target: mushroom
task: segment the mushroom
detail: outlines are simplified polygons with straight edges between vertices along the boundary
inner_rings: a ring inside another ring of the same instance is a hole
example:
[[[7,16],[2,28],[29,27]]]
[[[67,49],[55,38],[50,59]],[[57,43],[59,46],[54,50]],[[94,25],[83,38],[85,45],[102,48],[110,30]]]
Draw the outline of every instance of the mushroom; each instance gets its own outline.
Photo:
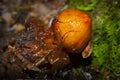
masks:
[[[58,41],[61,41],[62,44],[65,49],[70,52],[75,53],[79,53],[83,51],[85,49],[89,42],[91,37],[91,17],[85,12],[80,10],[74,9],[65,9],[67,10],[62,10],[64,11],[60,12],[57,18],[53,23],[53,27],[52,27],[56,37],[60,40]]]
[[[90,37],[91,39],[91,20],[90,16],[86,13],[82,11],[74,9],[66,9],[68,10],[63,10],[58,16],[56,20],[53,21],[52,27],[46,29],[44,23],[42,23],[39,19],[35,18],[30,18],[26,23],[26,24],[29,28],[30,25],[33,29],[34,34],[36,38],[33,39],[33,40],[26,43],[25,48],[26,53],[31,54],[32,55],[28,57],[32,63],[33,63],[37,66],[41,68],[42,68],[42,66],[48,67],[49,69],[54,71],[55,70],[57,69],[58,70],[64,67],[69,64],[71,60],[70,57],[69,53],[81,53],[83,57],[83,58],[87,58],[91,53],[92,49],[91,48]],[[71,57],[75,59],[77,58]]]

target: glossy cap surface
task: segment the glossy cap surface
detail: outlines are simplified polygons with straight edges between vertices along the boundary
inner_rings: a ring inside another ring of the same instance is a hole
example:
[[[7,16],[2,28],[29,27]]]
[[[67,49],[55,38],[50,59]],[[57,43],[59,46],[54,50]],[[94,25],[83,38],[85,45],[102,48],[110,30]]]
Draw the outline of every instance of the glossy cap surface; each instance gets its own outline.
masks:
[[[82,11],[75,9],[68,9],[63,11],[58,15],[58,16],[57,20],[53,23],[53,32],[54,30],[56,37],[57,35],[59,39],[60,38],[62,43],[65,49],[66,48],[68,50],[70,50],[72,52],[78,52],[82,50],[84,48],[85,48],[86,45],[90,39],[91,33],[91,20],[90,16],[86,13]]]

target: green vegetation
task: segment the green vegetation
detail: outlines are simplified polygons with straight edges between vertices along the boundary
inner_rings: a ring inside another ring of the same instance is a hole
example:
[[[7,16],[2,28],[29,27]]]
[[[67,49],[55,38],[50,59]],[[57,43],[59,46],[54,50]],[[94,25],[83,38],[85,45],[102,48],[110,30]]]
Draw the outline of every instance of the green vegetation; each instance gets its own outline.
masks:
[[[108,79],[114,79],[119,78],[120,80],[120,0],[69,0],[69,7],[74,8],[75,8],[86,11],[87,12],[91,15],[93,21],[92,23],[93,31],[92,36],[93,48],[93,52],[91,57],[92,57],[91,69],[96,70],[94,71],[99,71],[102,76],[99,76],[99,80]]]

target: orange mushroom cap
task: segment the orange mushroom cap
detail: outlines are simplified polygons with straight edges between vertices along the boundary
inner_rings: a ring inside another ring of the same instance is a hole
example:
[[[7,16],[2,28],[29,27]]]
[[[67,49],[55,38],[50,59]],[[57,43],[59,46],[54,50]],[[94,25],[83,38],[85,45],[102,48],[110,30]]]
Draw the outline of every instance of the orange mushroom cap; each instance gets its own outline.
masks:
[[[91,17],[85,12],[80,10],[74,9],[65,9],[67,10],[63,10],[62,13],[61,11],[57,18],[57,20],[53,22],[53,30],[55,34],[57,37],[58,38],[60,39],[64,48],[71,52],[79,52],[83,50],[85,48],[89,41],[91,36]]]

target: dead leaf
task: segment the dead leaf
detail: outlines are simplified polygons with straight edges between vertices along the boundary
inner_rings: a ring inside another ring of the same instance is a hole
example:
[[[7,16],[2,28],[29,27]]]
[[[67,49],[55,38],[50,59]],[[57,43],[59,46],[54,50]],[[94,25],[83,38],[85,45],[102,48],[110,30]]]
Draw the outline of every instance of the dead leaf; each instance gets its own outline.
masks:
[[[82,52],[82,56],[83,58],[87,58],[91,55],[92,51],[92,44],[90,40],[88,44],[86,47]]]

